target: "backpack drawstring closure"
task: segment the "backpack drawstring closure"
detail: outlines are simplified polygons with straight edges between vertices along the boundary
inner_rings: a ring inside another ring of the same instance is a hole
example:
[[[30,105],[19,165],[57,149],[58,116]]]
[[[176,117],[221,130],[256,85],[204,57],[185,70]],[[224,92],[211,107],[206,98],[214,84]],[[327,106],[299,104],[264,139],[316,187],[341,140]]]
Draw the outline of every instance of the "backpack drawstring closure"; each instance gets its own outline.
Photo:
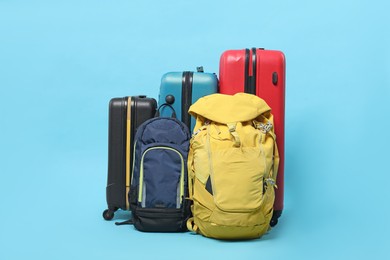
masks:
[[[231,135],[233,136],[234,140],[234,146],[236,147],[240,147],[241,145],[240,137],[239,136],[237,132],[236,133],[236,128],[237,122],[233,122],[231,123],[227,123],[228,128]]]

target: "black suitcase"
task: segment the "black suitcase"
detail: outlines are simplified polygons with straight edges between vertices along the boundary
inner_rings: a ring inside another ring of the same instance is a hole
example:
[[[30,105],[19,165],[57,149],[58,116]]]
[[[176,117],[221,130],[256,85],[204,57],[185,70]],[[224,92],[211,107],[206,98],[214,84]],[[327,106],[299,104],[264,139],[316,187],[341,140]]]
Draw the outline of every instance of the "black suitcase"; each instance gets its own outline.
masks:
[[[109,107],[108,156],[108,175],[106,191],[106,197],[108,208],[103,213],[104,220],[111,220],[114,216],[115,211],[119,209],[125,210],[129,210],[128,191],[129,193],[131,176],[130,176],[133,157],[133,141],[136,130],[144,121],[153,117],[156,112],[157,103],[155,99],[144,96],[131,96],[133,97],[114,98],[110,100]]]

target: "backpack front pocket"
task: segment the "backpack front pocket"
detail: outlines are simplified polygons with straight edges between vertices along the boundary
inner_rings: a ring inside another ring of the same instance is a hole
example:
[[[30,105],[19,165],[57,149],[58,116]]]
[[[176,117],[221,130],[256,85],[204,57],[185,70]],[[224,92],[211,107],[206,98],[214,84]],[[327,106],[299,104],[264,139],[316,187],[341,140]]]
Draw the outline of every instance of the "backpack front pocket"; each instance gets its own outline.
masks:
[[[213,165],[212,182],[214,194],[214,201],[218,208],[224,211],[233,212],[249,212],[260,208],[263,195],[263,175],[265,167],[264,162],[264,157],[258,148],[237,148],[233,149],[226,149],[213,151],[212,160],[213,158]]]
[[[138,198],[138,202],[142,208],[180,208],[182,204],[184,195],[185,171],[185,159],[179,151],[173,147],[165,146],[153,146],[148,148],[143,152],[140,165],[140,176]]]
[[[153,209],[137,208],[135,212],[134,220],[134,224],[137,229],[141,231],[152,232],[178,232],[186,230],[186,218],[183,217],[183,210],[179,209]]]

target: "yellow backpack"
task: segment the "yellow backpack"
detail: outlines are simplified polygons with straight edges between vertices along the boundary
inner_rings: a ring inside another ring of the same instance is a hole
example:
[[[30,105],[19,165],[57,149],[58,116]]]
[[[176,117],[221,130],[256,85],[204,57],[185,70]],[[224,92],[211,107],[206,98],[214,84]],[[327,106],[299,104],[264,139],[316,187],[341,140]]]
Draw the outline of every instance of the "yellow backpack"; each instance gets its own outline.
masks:
[[[265,101],[254,95],[242,93],[233,95],[213,94],[200,99],[190,107],[189,113],[196,118],[193,136],[190,143],[190,150],[188,158],[189,190],[190,199],[194,201],[191,209],[194,216],[187,221],[188,229],[206,236],[221,239],[247,239],[260,237],[270,229],[270,222],[273,212],[274,190],[279,158],[273,126],[273,117],[268,106]]]

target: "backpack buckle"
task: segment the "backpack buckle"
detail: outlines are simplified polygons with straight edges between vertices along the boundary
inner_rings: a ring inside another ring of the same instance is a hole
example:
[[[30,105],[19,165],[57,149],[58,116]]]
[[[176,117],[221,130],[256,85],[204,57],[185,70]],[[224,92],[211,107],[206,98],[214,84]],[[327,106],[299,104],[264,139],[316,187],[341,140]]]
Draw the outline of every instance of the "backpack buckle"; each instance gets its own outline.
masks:
[[[262,133],[266,134],[267,133],[272,129],[273,125],[268,121],[266,124],[262,123],[261,122],[258,126],[258,129],[260,129]]]
[[[265,178],[265,182],[267,183],[267,185],[275,186],[277,189],[276,181],[272,178],[268,178],[266,180]]]
[[[210,125],[210,121],[208,120],[204,123],[205,124],[198,129],[198,130],[193,133],[192,137],[196,136],[197,134],[205,129],[206,129],[207,126]]]

